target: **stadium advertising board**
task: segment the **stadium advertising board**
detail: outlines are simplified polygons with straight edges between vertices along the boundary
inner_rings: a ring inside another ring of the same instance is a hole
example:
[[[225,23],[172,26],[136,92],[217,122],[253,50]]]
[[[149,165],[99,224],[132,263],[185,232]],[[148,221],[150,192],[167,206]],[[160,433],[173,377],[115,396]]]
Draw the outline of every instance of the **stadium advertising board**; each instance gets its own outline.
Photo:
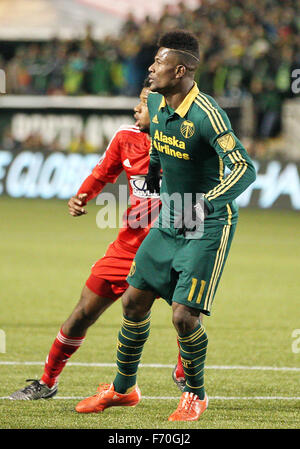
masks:
[[[78,153],[102,153],[110,140],[120,126],[134,123],[133,110],[140,100],[136,98],[122,97],[66,97],[54,96],[50,97],[38,96],[8,96],[0,97],[1,114],[0,119],[0,150],[15,150],[24,149],[51,152],[56,151]],[[232,102],[227,102],[226,109],[235,130],[239,133],[240,123],[240,106]]]
[[[128,98],[90,98],[86,99],[66,98],[68,99],[34,97],[18,98],[15,105],[14,98],[2,97],[3,112],[0,119],[0,195],[6,195],[16,198],[49,198],[67,199],[75,193],[82,182],[99,160],[112,136],[121,125],[133,123],[132,111],[137,99],[131,99],[130,105]],[[255,161],[258,175],[256,181],[238,199],[239,207],[249,207],[270,208],[274,207],[300,210],[300,163],[276,160],[269,161]],[[238,123],[237,119],[239,108],[229,106],[227,110],[232,122]],[[106,190],[118,193],[118,184],[114,186],[107,186]],[[126,179],[121,177],[120,183],[126,183]]]
[[[101,156],[100,154],[69,153],[56,151],[51,152],[33,151],[2,151],[0,153],[0,195],[5,194],[15,198],[40,198],[47,199],[52,198],[67,199],[75,193],[82,182],[96,164]],[[269,161],[259,161],[254,161],[257,171],[257,179],[238,199],[239,207],[257,207],[266,209],[274,207],[300,210],[300,163],[275,160]]]
[[[115,111],[112,113],[108,111],[102,111],[101,115],[91,111],[81,111],[77,112],[66,111],[52,111],[48,112],[42,111],[8,111],[0,118],[0,135],[1,149],[11,149],[15,150],[27,148],[31,150],[43,150],[47,152],[59,151],[66,152],[76,152],[89,153],[102,152],[115,132],[121,125],[133,123],[132,114],[125,111]]]

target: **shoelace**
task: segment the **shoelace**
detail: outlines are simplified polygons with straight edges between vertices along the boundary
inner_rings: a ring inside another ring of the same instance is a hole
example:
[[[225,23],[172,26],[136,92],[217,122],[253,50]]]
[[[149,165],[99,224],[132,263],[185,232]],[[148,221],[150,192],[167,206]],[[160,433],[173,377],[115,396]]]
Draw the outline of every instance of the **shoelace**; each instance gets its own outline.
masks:
[[[102,394],[106,391],[110,389],[111,384],[107,384],[103,383],[104,384],[99,384],[98,388],[97,389],[97,393],[93,396],[98,396]]]
[[[23,392],[32,391],[32,390],[35,391],[39,392],[41,390],[42,386],[38,380],[34,379],[27,379],[26,382],[32,382],[34,383],[28,386],[23,389]]]
[[[198,396],[193,394],[195,393],[190,393],[186,392],[183,399],[181,404],[179,405],[180,409],[186,412],[188,412],[191,407],[193,402],[197,397]]]

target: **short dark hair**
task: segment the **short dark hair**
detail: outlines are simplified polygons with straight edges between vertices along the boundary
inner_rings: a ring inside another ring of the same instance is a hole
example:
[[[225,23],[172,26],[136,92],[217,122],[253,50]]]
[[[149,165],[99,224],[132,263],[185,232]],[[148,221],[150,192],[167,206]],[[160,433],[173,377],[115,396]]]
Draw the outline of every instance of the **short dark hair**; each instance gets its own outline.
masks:
[[[168,48],[172,50],[177,51],[181,54],[181,58],[184,64],[196,66],[199,61],[199,46],[197,38],[193,33],[183,30],[174,30],[168,32],[161,36],[158,42],[158,46]]]

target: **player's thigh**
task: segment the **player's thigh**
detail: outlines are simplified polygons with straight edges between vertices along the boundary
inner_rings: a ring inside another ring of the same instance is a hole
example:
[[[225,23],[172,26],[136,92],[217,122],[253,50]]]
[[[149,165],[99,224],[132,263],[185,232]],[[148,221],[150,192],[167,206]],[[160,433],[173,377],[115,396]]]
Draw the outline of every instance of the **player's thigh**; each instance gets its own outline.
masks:
[[[199,309],[203,314],[210,315],[213,301],[224,267],[229,252],[235,229],[235,225],[225,225],[214,229],[205,231],[201,239],[188,241],[183,247],[182,251],[179,253],[174,265],[177,270],[181,267],[177,283],[172,300],[181,304],[194,308]]]

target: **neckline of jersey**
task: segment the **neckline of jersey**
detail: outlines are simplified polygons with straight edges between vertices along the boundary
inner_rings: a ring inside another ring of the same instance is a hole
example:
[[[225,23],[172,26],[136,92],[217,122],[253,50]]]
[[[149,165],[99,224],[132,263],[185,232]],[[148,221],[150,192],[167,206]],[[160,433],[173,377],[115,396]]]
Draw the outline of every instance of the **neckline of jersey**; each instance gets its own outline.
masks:
[[[194,81],[193,87],[192,88],[181,103],[177,108],[176,110],[175,110],[168,105],[167,104],[164,96],[163,96],[158,110],[167,106],[169,111],[171,111],[171,116],[175,113],[179,115],[180,117],[184,118],[191,106],[195,99],[199,93],[200,92],[196,82]]]

